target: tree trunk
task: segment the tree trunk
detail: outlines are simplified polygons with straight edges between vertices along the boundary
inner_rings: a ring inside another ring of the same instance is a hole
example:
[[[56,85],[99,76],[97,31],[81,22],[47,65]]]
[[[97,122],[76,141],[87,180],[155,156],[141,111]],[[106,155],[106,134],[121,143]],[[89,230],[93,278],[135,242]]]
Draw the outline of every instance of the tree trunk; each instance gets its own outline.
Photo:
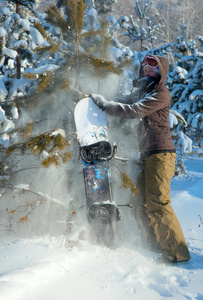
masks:
[[[17,79],[20,79],[21,78],[21,74],[20,70],[21,66],[20,51],[20,49],[18,49],[17,52],[18,52],[17,61]],[[16,7],[16,13],[19,14],[20,10],[20,5],[18,1],[17,0]]]
[[[19,14],[20,9],[20,5],[18,1],[17,0],[16,7],[16,13]]]

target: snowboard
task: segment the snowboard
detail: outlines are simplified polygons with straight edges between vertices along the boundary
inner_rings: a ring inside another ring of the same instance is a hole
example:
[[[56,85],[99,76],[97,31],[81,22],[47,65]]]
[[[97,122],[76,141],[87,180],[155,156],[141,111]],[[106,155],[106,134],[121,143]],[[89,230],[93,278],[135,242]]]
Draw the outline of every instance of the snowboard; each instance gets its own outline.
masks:
[[[100,110],[93,101],[92,98],[88,97],[79,101],[76,106],[74,112],[74,116],[77,134],[77,138],[79,142],[83,171],[85,191],[87,212],[87,217],[98,243],[102,243],[110,247],[114,243],[117,238],[117,229],[116,222],[121,219],[120,212],[113,199],[111,175],[109,161],[111,160],[113,153],[112,147],[108,141],[107,126],[106,113]]]

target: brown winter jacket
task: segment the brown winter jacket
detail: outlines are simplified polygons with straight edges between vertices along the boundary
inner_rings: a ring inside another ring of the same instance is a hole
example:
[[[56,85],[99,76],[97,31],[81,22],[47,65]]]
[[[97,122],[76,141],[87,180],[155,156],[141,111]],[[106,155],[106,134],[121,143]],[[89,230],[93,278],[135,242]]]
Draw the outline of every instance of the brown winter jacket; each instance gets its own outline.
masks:
[[[127,102],[128,104],[117,102],[109,101],[105,106],[105,111],[109,114],[114,116],[118,116],[124,118],[136,118],[141,119],[139,126],[138,132],[139,140],[139,151],[149,151],[153,153],[168,151],[176,151],[172,140],[171,135],[169,128],[169,114],[171,99],[170,92],[164,83],[165,83],[167,79],[167,75],[169,68],[169,64],[166,58],[159,56],[154,55],[158,63],[159,68],[161,75],[160,81],[158,83],[150,93],[143,93],[141,99],[136,99],[136,92],[126,97]],[[140,71],[140,78],[144,77],[143,76],[143,69],[141,66]]]

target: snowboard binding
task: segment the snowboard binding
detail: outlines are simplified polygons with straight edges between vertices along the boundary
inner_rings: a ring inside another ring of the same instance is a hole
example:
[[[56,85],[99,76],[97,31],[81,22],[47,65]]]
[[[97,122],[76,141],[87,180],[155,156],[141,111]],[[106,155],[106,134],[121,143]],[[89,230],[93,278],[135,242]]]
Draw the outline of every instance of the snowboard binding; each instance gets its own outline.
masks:
[[[121,213],[117,206],[113,204],[109,203],[97,203],[99,204],[94,204],[90,205],[87,212],[88,220],[90,223],[95,220],[99,220],[101,222],[105,224],[114,222],[115,221],[120,221],[122,218]]]
[[[81,159],[88,163],[91,163],[95,161],[102,161],[111,160],[115,155],[117,151],[117,146],[114,145],[112,149],[110,142],[106,141],[99,141],[99,142],[89,145],[81,147],[80,150]]]

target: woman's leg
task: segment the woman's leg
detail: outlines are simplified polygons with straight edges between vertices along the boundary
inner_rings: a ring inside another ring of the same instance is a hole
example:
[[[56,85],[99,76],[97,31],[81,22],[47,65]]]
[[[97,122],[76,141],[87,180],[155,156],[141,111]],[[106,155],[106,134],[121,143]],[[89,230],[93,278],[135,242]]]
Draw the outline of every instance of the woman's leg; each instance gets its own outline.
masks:
[[[160,245],[163,250],[163,255],[171,260],[176,259],[180,261],[190,259],[188,248],[179,222],[172,207],[171,208],[170,188],[171,178],[173,177],[175,170],[175,160],[176,156],[175,153],[160,153],[158,154],[153,154],[146,158],[145,163],[145,188],[146,206],[148,215],[151,221],[151,225],[156,235],[157,241]]]
[[[135,196],[134,204],[134,208],[133,212],[137,223],[140,230],[140,234],[142,242],[142,246],[147,249],[150,250],[158,252],[162,252],[161,249],[160,245],[158,244],[156,240],[156,236],[154,232],[154,230],[150,225],[151,221],[149,217],[148,216],[146,205],[145,188],[145,175],[144,162],[143,162],[138,166],[139,168],[139,172],[137,178],[136,186],[139,192],[139,194]]]

